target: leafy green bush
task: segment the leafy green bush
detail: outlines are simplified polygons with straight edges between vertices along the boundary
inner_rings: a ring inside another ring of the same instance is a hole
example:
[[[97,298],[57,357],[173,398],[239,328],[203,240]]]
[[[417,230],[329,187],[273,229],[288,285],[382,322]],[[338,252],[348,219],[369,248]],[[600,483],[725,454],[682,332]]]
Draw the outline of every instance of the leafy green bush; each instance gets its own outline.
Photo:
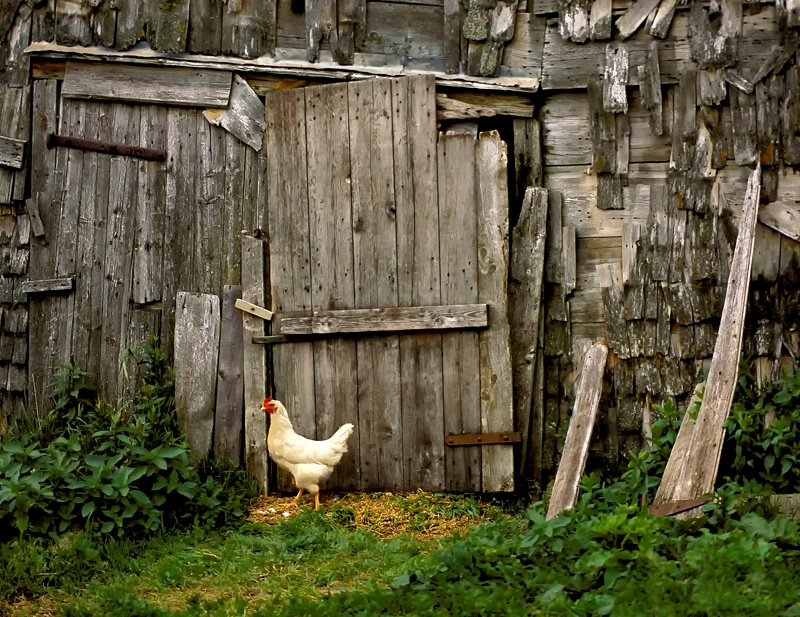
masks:
[[[740,484],[747,480],[756,480],[776,493],[789,493],[800,492],[800,384],[800,373],[782,376],[776,380],[759,383],[749,371],[741,370],[735,398],[730,415],[725,424],[728,437],[723,452],[719,476]]]
[[[67,531],[81,529],[117,534],[161,531],[176,526],[221,522],[244,514],[244,501],[257,493],[256,485],[239,471],[227,470],[215,463],[192,464],[188,447],[177,426],[174,402],[172,372],[162,351],[152,342],[144,353],[140,388],[134,396],[113,406],[101,401],[84,380],[87,374],[73,365],[65,366],[58,376],[55,408],[36,425],[26,430],[12,430],[0,446],[0,536],[48,535],[55,538]]]

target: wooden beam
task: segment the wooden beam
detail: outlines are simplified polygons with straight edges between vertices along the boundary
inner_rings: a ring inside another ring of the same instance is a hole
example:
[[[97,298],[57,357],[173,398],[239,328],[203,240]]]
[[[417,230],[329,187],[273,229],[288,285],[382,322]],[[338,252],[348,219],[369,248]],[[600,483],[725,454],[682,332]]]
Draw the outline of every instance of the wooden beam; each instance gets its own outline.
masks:
[[[101,100],[114,100],[154,104],[181,105],[197,107],[227,107],[231,91],[232,73],[228,71],[210,70],[201,71],[181,67],[128,65],[99,62],[76,62],[68,61],[62,88],[62,95],[68,98],[79,98]]]
[[[759,222],[781,233],[787,237],[800,242],[800,207],[784,202],[773,202],[759,207],[758,218]]]
[[[402,331],[483,328],[488,327],[488,306],[484,304],[461,305],[409,307],[396,307],[373,309],[351,309],[331,311],[315,311],[312,316],[293,317],[287,316],[281,318],[280,335],[296,335],[371,332],[397,332]]]
[[[183,68],[219,71],[232,71],[329,81],[341,81],[367,79],[381,76],[392,77],[419,75],[434,75],[437,86],[449,86],[479,91],[506,92],[514,94],[536,92],[539,88],[540,81],[537,77],[525,76],[514,76],[484,77],[461,74],[450,75],[424,68],[409,68],[398,60],[382,66],[351,66],[346,68],[332,63],[313,63],[296,60],[276,60],[272,62],[257,62],[241,58],[218,56],[212,57],[182,53],[181,58],[140,50],[117,51],[90,47],[80,47],[37,42],[26,47],[26,53],[36,58],[66,59],[76,62],[96,62],[100,59],[105,66],[127,65],[154,68]],[[226,106],[227,100],[217,105],[197,104],[201,107]]]
[[[530,98],[522,96],[485,95],[461,92],[438,92],[436,96],[437,112],[437,120],[471,119],[501,115],[524,118],[532,118],[535,110],[533,102]]]
[[[546,519],[551,519],[562,511],[573,507],[577,498],[579,484],[588,454],[589,445],[598,409],[602,389],[604,370],[609,349],[603,343],[594,343],[586,353],[580,380],[560,462],[554,482]]]
[[[727,286],[726,298],[721,317],[718,336],[703,399],[691,439],[673,495],[673,501],[698,498],[713,491],[717,473],[724,435],[723,423],[729,414],[737,381],[751,271],[757,214],[759,201],[761,168],[759,163],[749,179],[740,219],[739,232]]]

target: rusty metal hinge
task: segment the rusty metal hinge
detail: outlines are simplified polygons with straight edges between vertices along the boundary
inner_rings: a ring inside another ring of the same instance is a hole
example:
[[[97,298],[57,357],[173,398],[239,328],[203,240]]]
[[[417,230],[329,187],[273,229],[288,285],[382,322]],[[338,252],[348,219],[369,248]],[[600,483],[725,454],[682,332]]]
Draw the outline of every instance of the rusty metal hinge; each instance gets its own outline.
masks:
[[[57,135],[53,133],[48,133],[46,140],[46,145],[48,149],[55,147],[67,147],[116,155],[128,156],[152,161],[161,162],[166,161],[166,151],[136,146],[103,142],[83,138]]]
[[[522,442],[522,432],[503,432],[501,433],[469,434],[457,434],[459,435],[448,434],[445,438],[445,444],[451,447],[477,445],[509,444]]]

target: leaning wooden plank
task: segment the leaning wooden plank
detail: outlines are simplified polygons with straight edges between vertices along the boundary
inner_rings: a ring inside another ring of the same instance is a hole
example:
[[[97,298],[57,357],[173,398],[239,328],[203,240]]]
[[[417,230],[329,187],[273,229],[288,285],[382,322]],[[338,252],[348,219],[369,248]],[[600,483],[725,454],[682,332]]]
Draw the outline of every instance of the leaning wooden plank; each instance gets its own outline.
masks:
[[[0,136],[0,166],[10,167],[16,169],[20,169],[23,164],[23,160],[25,145],[26,141]]]
[[[701,398],[701,394],[705,384],[700,382],[696,387],[689,402],[661,479],[654,501],[656,505],[672,502],[674,491],[682,469],[682,465],[688,449],[695,426],[695,417]]]
[[[719,327],[719,334],[712,359],[704,396],[689,446],[673,496],[673,500],[698,498],[713,490],[718,468],[724,434],[723,424],[729,413],[737,380],[751,270],[760,188],[760,162],[749,179],[740,221],[739,232],[728,282],[726,296]]]
[[[489,303],[489,317],[492,328],[480,333],[481,419],[484,432],[505,432],[513,430],[513,397],[509,326],[507,308],[508,252],[508,194],[506,145],[495,131],[481,133],[477,146],[476,161],[479,199],[478,206],[479,220],[484,223],[479,226],[478,247],[478,274],[479,300]],[[510,491],[514,489],[513,449],[510,445],[484,446],[482,454],[483,488],[485,492]]]
[[[176,302],[174,373],[175,377],[175,398],[176,412],[182,428],[185,432],[193,459],[204,459],[211,451],[214,423],[220,331],[220,301],[217,295],[183,292],[178,292]]]
[[[636,31],[658,5],[661,0],[638,0],[616,21],[616,26],[622,39],[627,38],[636,32]]]
[[[774,202],[761,206],[758,212],[758,221],[771,228],[796,241],[800,241],[800,208],[785,202]]]
[[[68,98],[84,98],[106,100],[116,100],[154,104],[183,105],[199,107],[226,107],[230,98],[232,73],[228,71],[201,70],[186,68],[151,67],[136,65],[116,65],[88,62],[67,62],[61,95]]]
[[[264,332],[264,320],[244,312],[243,317],[243,345],[244,427],[245,434],[244,447],[244,467],[257,479],[264,494],[268,494],[267,429],[267,415],[261,409],[262,403],[267,394],[266,384],[267,376],[266,354],[262,346],[252,342],[253,336],[262,336]],[[265,266],[265,242],[243,233],[241,240],[242,250],[242,296],[247,302],[263,304],[265,300],[264,274]]]
[[[554,482],[547,514],[548,520],[564,510],[572,508],[577,498],[579,484],[588,454],[589,445],[597,413],[602,390],[604,370],[609,349],[603,343],[594,343],[586,353],[579,386],[576,393],[573,413],[570,419],[561,459]]]
[[[371,332],[392,332],[422,330],[484,328],[488,326],[487,304],[462,305],[407,307],[396,307],[373,309],[352,309],[333,311],[315,311],[311,317],[283,317],[281,321],[280,334],[321,334]]]
[[[537,350],[541,346],[538,338],[543,286],[548,202],[548,190],[539,188],[529,188],[525,194],[519,220],[512,233],[512,250],[510,258],[509,301],[509,321],[512,334],[511,345],[514,397],[514,405],[519,429],[524,437],[519,467],[523,468],[527,460],[529,430],[531,421],[534,380],[534,371],[537,359]]]
[[[244,79],[238,75],[234,75],[228,107],[223,110],[212,108],[203,112],[207,120],[214,125],[221,126],[257,151],[261,149],[262,140],[266,125],[264,104]]]
[[[235,308],[234,303],[242,294],[241,286],[226,286],[223,292],[219,353],[219,360],[214,425],[214,443],[213,448],[215,458],[228,461],[235,467],[240,466],[243,422],[244,389],[243,380],[243,321],[240,314]]]

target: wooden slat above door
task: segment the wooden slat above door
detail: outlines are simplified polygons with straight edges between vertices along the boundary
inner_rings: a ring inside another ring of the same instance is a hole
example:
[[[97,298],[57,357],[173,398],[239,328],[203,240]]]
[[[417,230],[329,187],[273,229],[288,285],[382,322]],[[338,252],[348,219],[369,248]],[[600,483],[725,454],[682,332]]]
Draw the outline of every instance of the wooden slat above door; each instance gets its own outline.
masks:
[[[62,89],[63,97],[103,100],[115,100],[155,104],[184,105],[196,107],[224,107],[228,105],[232,82],[232,73],[228,71],[204,70],[176,67],[156,67],[87,62],[67,62]]]

